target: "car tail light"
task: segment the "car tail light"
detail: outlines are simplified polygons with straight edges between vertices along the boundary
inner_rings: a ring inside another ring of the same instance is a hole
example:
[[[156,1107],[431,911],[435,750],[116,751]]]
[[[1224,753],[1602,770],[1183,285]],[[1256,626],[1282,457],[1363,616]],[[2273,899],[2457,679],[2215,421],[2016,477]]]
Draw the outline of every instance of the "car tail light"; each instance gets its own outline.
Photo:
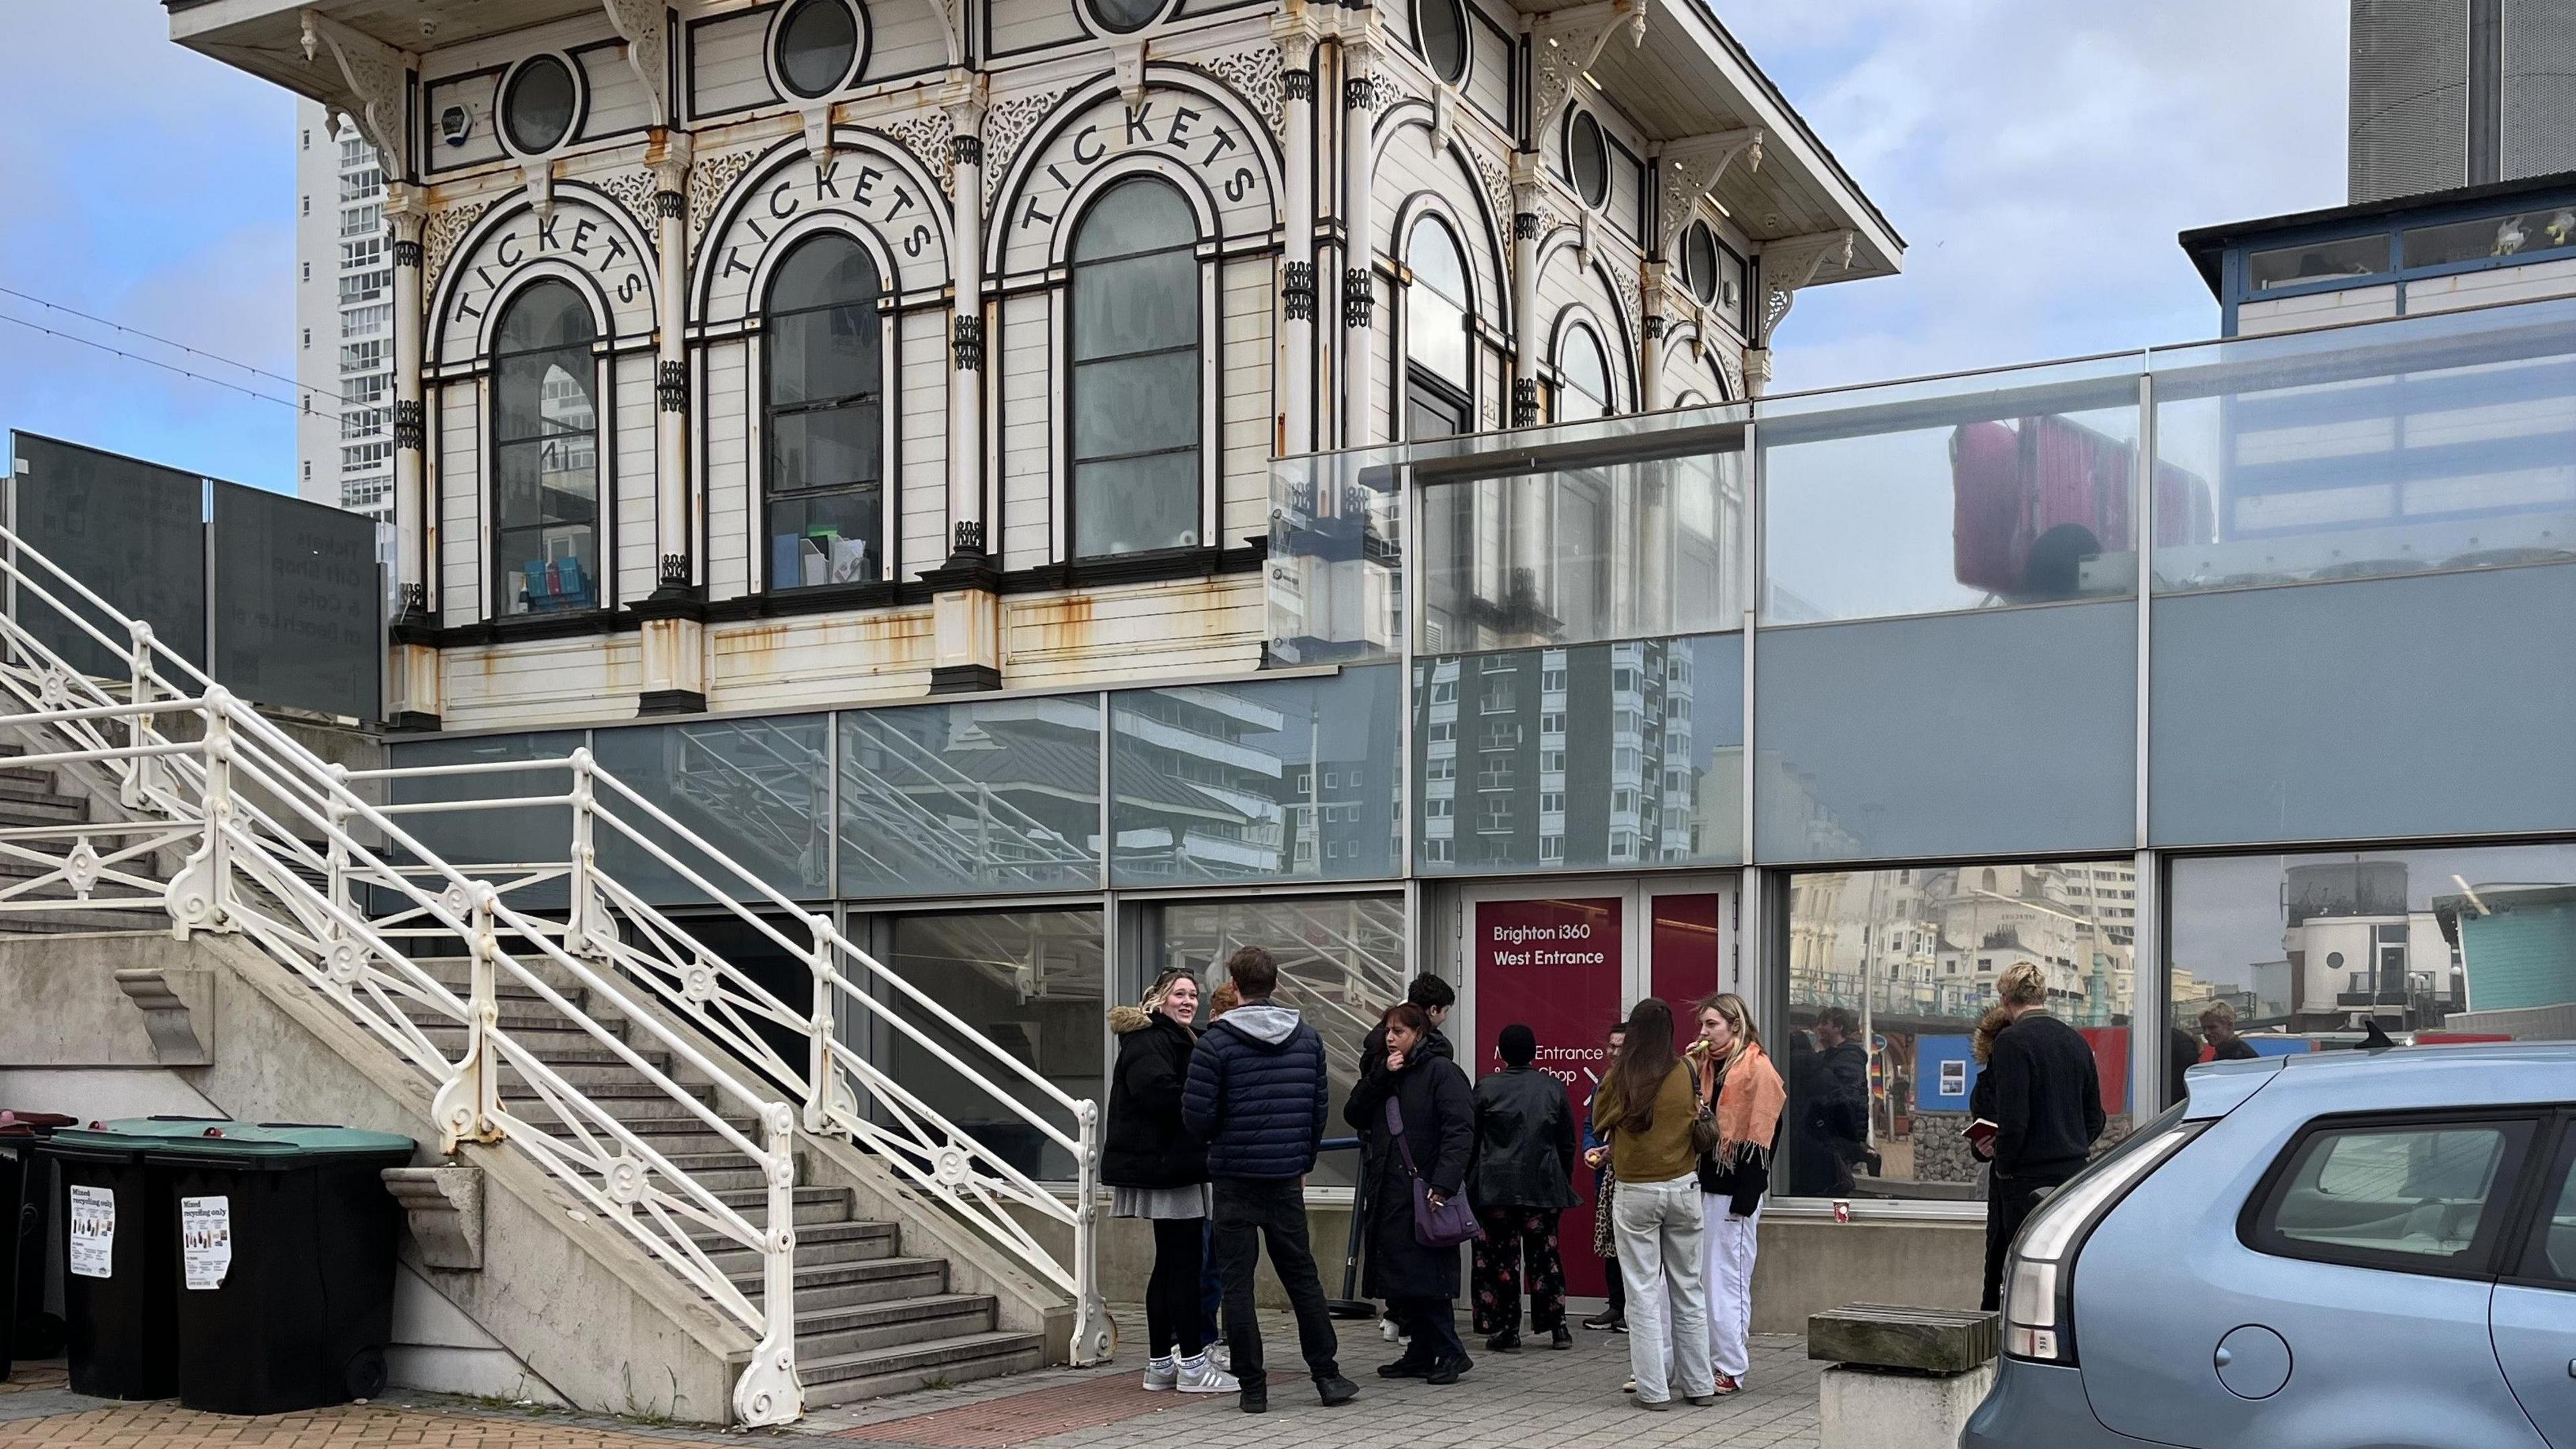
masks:
[[[2072,1320],[2072,1279],[2076,1256],[2089,1232],[2125,1194],[2201,1130],[2203,1123],[2182,1123],[2178,1108],[2148,1125],[2045,1199],[2025,1223],[2015,1242],[2004,1289],[2004,1349],[2010,1357],[2069,1366],[2076,1362]]]

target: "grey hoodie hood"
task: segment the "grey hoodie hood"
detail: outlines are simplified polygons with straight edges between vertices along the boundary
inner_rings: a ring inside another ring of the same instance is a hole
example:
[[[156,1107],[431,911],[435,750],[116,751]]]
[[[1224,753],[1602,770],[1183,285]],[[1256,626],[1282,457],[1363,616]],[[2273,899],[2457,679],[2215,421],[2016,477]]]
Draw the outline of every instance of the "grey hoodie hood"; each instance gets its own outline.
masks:
[[[1301,1014],[1296,1010],[1262,1002],[1235,1007],[1221,1018],[1219,1024],[1274,1050],[1284,1045],[1301,1025]]]

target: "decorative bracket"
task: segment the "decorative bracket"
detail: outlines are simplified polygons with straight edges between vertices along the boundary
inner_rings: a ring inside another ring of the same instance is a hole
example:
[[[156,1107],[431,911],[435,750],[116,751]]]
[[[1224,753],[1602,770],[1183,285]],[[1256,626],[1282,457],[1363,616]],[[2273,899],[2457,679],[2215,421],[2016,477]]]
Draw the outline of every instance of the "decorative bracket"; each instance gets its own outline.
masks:
[[[1532,136],[1550,136],[1571,98],[1576,80],[1596,62],[1614,32],[1624,24],[1629,30],[1632,46],[1642,44],[1648,0],[1595,0],[1591,3],[1553,11],[1536,17],[1530,30],[1534,53]]]
[[[330,51],[346,86],[345,104],[333,106],[349,115],[378,151],[381,171],[388,181],[408,179],[409,138],[408,77],[418,58],[309,8],[300,12],[302,53],[309,68],[325,48]]]
[[[1112,46],[1112,59],[1120,94],[1131,111],[1143,105],[1146,82],[1147,47],[1143,39],[1121,39]]]
[[[1663,213],[1654,250],[1658,255],[1667,255],[1696,214],[1700,199],[1708,194],[1736,160],[1744,158],[1748,170],[1758,170],[1763,156],[1764,129],[1755,126],[1667,142],[1656,152],[1656,174],[1664,186],[1659,200]]]
[[[1452,133],[1455,88],[1442,81],[1433,87],[1432,145],[1436,151],[1446,152]]]
[[[553,174],[551,162],[541,158],[531,158],[522,163],[521,170],[523,190],[530,205],[541,218],[550,216],[553,203],[552,188]]]
[[[380,1177],[388,1191],[401,1204],[423,1264],[432,1268],[472,1271],[484,1268],[483,1170],[475,1166],[448,1167],[402,1167],[381,1169]]]
[[[668,127],[675,122],[669,87],[669,41],[665,0],[602,0],[612,27],[627,44],[627,59],[652,101],[652,125]]]
[[[820,173],[831,166],[833,150],[833,106],[827,101],[806,105],[803,114],[803,133],[808,154]]]
[[[117,986],[143,1013],[155,1061],[165,1067],[212,1065],[211,1051],[194,1027],[190,1007],[173,989],[166,971],[156,968],[117,970],[114,975]],[[183,973],[201,984],[209,980],[209,972],[193,971]]]
[[[1766,347],[1777,325],[1790,311],[1796,292],[1811,284],[1829,260],[1836,267],[1848,266],[1856,241],[1856,232],[1848,229],[1781,239],[1766,245],[1759,254],[1760,273],[1765,290],[1761,343]]]

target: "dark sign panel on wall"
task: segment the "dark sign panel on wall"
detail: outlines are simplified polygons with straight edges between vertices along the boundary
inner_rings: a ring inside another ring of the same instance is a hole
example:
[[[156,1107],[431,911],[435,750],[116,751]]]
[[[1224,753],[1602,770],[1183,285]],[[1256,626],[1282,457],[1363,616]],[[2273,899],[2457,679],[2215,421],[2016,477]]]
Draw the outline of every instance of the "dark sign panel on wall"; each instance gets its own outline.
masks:
[[[375,553],[375,523],[361,515],[230,483],[213,484],[213,675],[230,689],[259,703],[367,719],[380,713],[382,593]]]
[[[1473,958],[1477,1040],[1472,1058],[1478,1075],[1501,1068],[1495,1044],[1504,1025],[1530,1026],[1538,1043],[1534,1065],[1563,1082],[1579,1128],[1606,1063],[1607,1028],[1621,1015],[1622,899],[1488,900],[1475,904]],[[1581,1204],[1563,1214],[1560,1239],[1568,1294],[1599,1297],[1606,1288],[1603,1261],[1591,1252],[1595,1174],[1579,1166],[1573,1177]]]
[[[168,647],[201,666],[205,663],[206,589],[203,479],[198,475],[27,433],[14,433],[12,454],[17,462],[13,527],[21,539],[127,615],[147,622]],[[121,678],[131,671],[125,648],[110,651],[41,599],[19,598],[16,615],[28,630],[78,671]],[[114,639],[124,631],[44,577],[30,581]]]

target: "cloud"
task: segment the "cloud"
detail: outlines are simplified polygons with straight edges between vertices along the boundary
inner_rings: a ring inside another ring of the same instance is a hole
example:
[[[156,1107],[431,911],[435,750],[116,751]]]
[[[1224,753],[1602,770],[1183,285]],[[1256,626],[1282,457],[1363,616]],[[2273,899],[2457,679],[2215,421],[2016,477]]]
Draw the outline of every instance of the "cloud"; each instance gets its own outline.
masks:
[[[282,91],[169,43],[163,9],[147,0],[86,0],[77,6],[0,0],[0,52],[10,56],[11,85],[0,89],[0,196],[0,285],[279,373],[292,373],[293,100]],[[293,410],[10,324],[0,324],[0,425],[52,434],[270,488],[293,488]],[[292,390],[5,296],[0,311],[287,397]]]
[[[2134,348],[2214,335],[2218,308],[2174,238],[2193,226],[2337,204],[2344,198],[2344,0],[2172,0],[2157,6],[2090,0],[1728,0],[1721,14],[1910,244],[1901,277],[1824,287],[1802,295],[1781,331],[1773,388],[1786,390]]]

